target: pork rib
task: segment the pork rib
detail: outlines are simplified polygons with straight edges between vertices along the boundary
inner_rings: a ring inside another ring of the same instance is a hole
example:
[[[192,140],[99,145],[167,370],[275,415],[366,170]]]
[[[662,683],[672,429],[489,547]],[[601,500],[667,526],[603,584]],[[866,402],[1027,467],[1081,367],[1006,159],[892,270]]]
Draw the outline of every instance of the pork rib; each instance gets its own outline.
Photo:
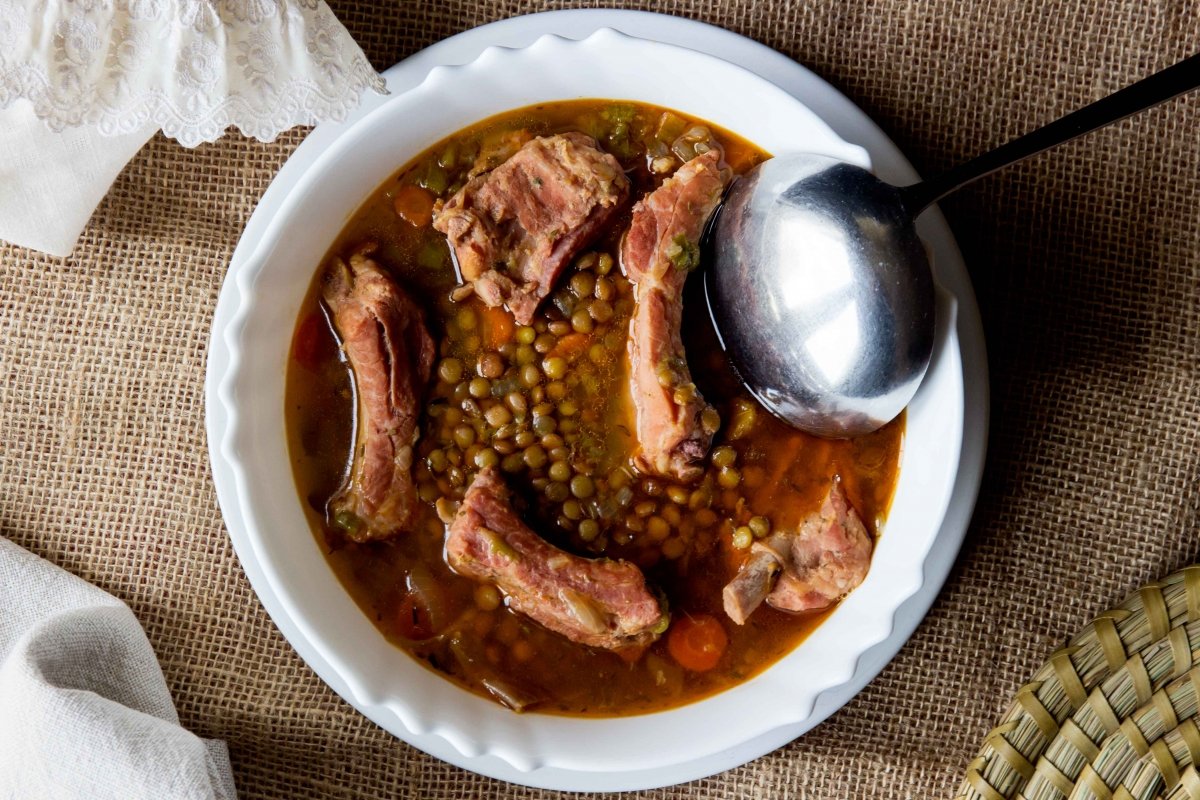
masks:
[[[698,265],[700,239],[707,219],[716,208],[728,179],[728,171],[720,169],[720,151],[712,150],[687,162],[659,187],[634,206],[631,226],[623,241],[621,250],[623,270],[636,285],[636,306],[630,325],[629,340],[636,433],[642,449],[635,460],[641,470],[689,481],[699,475],[719,421],[716,411],[706,404],[691,379],[680,334],[683,289],[688,273]]]
[[[445,547],[448,563],[461,574],[482,581],[493,582],[506,594],[510,607],[574,642],[609,649],[651,644],[667,627],[668,617],[660,601],[648,589],[642,572],[631,563],[606,559],[587,559],[564,552],[543,539],[523,524],[510,505],[508,490],[495,467],[486,467],[475,476],[450,527]]]
[[[574,132],[532,139],[496,168],[473,178],[434,214],[433,228],[445,234],[456,255],[463,278],[473,284],[476,293],[489,307],[507,305],[519,323],[529,325],[540,302],[551,290],[568,262],[595,238],[628,198],[630,185],[617,159],[599,149],[593,138]]]
[[[332,513],[352,513],[352,524],[345,527],[348,535],[359,542],[394,535],[410,523],[418,502],[410,471],[420,409],[436,350],[415,303],[375,262],[361,252],[347,262],[335,258],[324,278],[322,295],[354,375],[357,400],[357,422],[352,463],[347,480],[328,505]]]
[[[858,514],[849,504],[839,482],[835,480],[819,510],[805,518],[795,531],[777,533],[753,544],[748,558],[732,581],[723,590],[725,613],[740,626],[763,601],[780,610],[795,612],[820,610],[833,604],[864,581],[870,564],[873,543]]]

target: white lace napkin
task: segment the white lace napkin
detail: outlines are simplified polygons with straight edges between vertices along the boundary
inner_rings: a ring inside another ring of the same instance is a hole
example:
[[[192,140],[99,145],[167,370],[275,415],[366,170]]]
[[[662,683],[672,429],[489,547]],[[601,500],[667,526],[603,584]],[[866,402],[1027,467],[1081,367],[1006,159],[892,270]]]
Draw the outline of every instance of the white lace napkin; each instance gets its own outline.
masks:
[[[106,593],[0,537],[0,713],[0,797],[69,800],[233,800],[236,796],[227,749],[223,742],[202,739],[181,728],[163,676],[147,637],[127,606]]]
[[[322,0],[0,0],[0,187],[0,238],[67,256],[88,217],[128,158],[138,137],[143,143],[157,130],[189,147],[218,139],[230,127],[267,142],[294,125],[344,119],[366,88],[385,93],[384,81]],[[64,153],[74,160],[69,169],[63,166]]]

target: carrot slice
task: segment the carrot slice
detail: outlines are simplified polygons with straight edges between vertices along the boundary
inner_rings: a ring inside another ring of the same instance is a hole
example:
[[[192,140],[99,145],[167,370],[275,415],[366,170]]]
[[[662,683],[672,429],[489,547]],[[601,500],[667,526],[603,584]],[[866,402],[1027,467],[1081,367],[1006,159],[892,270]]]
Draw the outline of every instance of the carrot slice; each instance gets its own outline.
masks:
[[[718,664],[728,644],[728,637],[721,623],[712,615],[700,614],[682,616],[672,623],[667,640],[668,651],[674,660],[688,670],[699,672],[711,670]]]
[[[393,200],[395,212],[408,223],[416,227],[423,227],[430,224],[432,217],[434,202],[434,196],[427,191],[416,185],[404,185],[397,190]]]
[[[549,352],[546,356],[559,356],[571,360],[578,356],[586,347],[588,336],[582,333],[571,333],[562,337]]]
[[[482,312],[483,330],[487,347],[492,350],[497,350],[512,339],[515,331],[515,323],[510,313],[502,308],[485,307]]]
[[[319,309],[310,313],[297,328],[293,343],[293,358],[307,369],[314,370],[318,368],[322,353],[322,338],[327,334],[328,328],[323,313]]]

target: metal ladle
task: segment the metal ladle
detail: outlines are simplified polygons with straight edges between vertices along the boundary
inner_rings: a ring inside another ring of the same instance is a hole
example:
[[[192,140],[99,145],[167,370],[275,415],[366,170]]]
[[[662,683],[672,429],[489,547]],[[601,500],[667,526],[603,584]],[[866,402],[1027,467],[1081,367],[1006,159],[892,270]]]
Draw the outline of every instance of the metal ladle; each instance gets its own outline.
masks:
[[[764,161],[732,184],[705,237],[709,265],[704,276],[708,306],[720,341],[748,389],[767,409],[799,429],[826,437],[850,437],[874,431],[896,417],[914,397],[930,363],[935,327],[933,279],[926,251],[914,227],[915,218],[933,202],[978,178],[1200,87],[1200,55],[1195,55],[928,181],[901,188],[882,182],[865,169],[816,154],[787,154]]]

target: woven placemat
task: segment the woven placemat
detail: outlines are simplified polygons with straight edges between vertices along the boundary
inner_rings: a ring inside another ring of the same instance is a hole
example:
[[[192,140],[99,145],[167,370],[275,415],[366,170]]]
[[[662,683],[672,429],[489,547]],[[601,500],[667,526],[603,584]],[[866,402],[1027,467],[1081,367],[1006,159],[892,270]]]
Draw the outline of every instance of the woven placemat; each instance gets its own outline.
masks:
[[[1196,561],[1200,549],[1200,99],[1191,96],[976,184],[942,203],[976,281],[989,345],[993,419],[987,472],[966,546],[936,606],[898,657],[853,702],[801,740],[737,770],[682,786],[636,794],[648,798],[803,798],[809,800],[948,797],[958,786],[978,742],[1039,662],[1095,614],[1149,581]],[[234,556],[212,491],[203,426],[203,379],[208,327],[233,247],[256,202],[304,133],[298,130],[269,145],[232,136],[192,151],[155,138],[124,171],[68,260],[0,245],[0,533],[129,602],[151,639],[186,727],[229,744],[242,798],[564,798],[570,795],[516,787],[462,772],[397,741],[342,702],[298,658],[264,614]],[[1200,19],[1193,0],[1021,0],[981,4],[963,0],[673,0],[632,6],[690,16],[751,36],[812,67],[878,120],[925,173],[949,166],[1200,49]],[[573,5],[529,0],[335,2],[332,7],[380,69],[454,32],[503,17]]]
[[[1156,798],[1200,798],[1200,726],[1200,566],[1194,565],[1135,592],[1123,604],[1098,616],[1063,648],[1054,652],[1032,680],[1022,686],[999,724],[988,735],[979,754],[970,764],[956,800],[1058,800],[1069,797],[1081,800],[1152,800]]]

